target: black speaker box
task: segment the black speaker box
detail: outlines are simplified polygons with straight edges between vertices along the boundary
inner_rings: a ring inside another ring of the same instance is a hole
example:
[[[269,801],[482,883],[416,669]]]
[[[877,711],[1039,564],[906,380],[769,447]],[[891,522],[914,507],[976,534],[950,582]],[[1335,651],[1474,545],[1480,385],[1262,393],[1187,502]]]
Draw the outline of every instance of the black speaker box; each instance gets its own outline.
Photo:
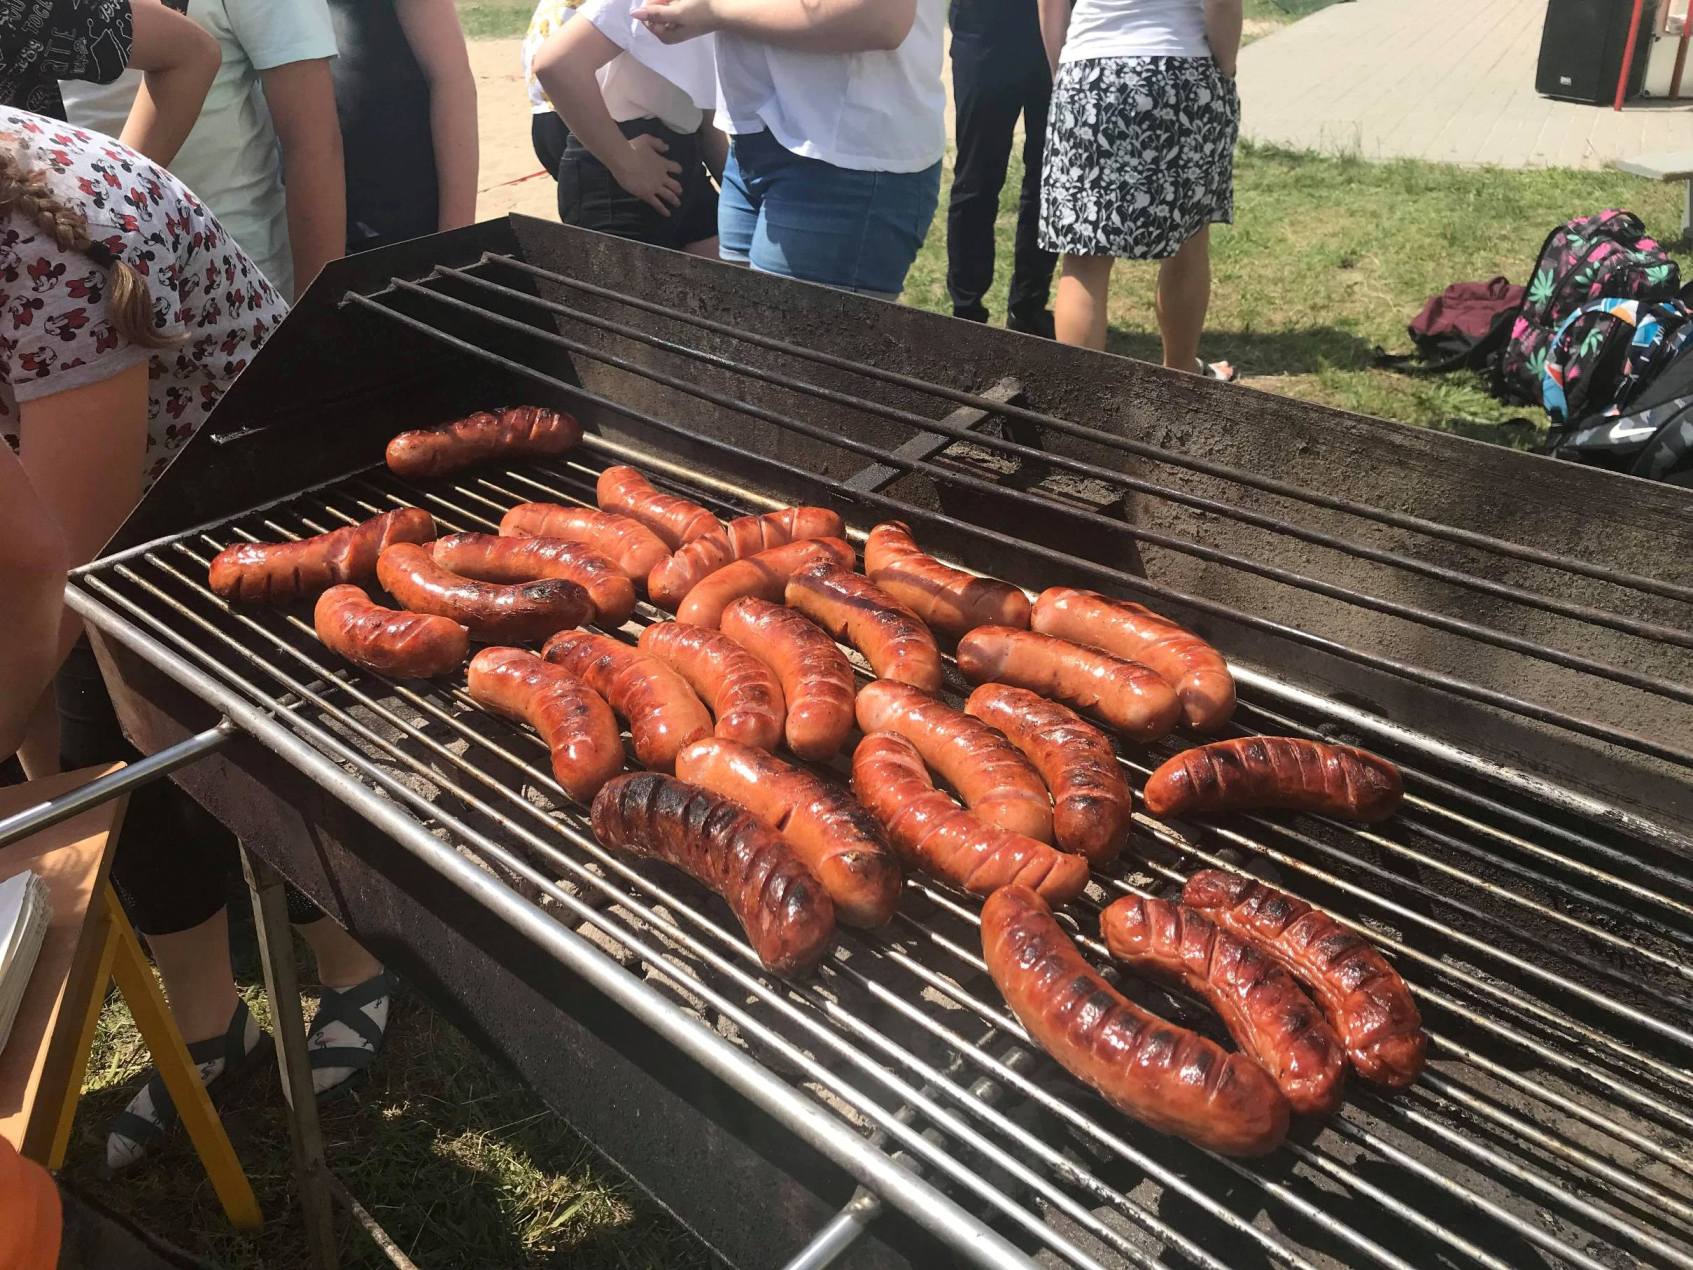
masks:
[[[1550,97],[1595,104],[1612,102],[1623,63],[1633,6],[1632,0],[1549,0],[1536,77],[1536,91]],[[1646,0],[1626,95],[1631,98],[1639,94],[1645,72],[1657,0]]]

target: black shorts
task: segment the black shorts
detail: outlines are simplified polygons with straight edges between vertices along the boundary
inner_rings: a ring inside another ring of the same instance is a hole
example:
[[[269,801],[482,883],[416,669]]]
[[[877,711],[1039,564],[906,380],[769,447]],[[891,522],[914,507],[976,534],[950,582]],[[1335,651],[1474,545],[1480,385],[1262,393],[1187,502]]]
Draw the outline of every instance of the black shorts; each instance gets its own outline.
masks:
[[[652,134],[667,143],[666,157],[681,165],[682,202],[667,217],[621,188],[608,169],[571,135],[558,166],[558,202],[560,219],[565,223],[654,245],[678,250],[717,234],[717,192],[704,165],[698,135],[677,133],[657,120],[649,118],[624,122],[618,125],[626,138]]]

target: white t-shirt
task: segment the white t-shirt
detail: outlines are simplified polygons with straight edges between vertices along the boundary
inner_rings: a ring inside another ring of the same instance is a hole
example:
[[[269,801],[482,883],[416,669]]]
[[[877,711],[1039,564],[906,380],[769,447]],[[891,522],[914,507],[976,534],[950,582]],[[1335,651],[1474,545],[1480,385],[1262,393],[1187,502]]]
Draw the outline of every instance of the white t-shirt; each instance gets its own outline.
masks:
[[[1062,64],[1092,58],[1143,56],[1203,57],[1211,55],[1204,27],[1203,0],[1076,0],[1060,60]]]
[[[721,100],[717,124],[729,133],[741,135],[767,130],[785,149],[847,169],[895,172],[919,172],[939,161],[945,152],[945,94],[940,73],[947,0],[917,0],[916,19],[908,36],[896,50],[843,54],[806,52],[777,47],[743,35],[717,32],[717,63]]]
[[[674,131],[687,134],[697,131],[704,119],[704,112],[716,103],[715,36],[707,35],[675,45],[666,45],[629,15],[642,0],[585,0],[577,14],[624,51],[597,72],[602,94],[612,118],[618,122],[655,117]]]
[[[334,31],[326,0],[192,0],[187,13],[218,40],[223,59],[197,121],[170,170],[198,196],[284,297],[293,297],[294,282],[278,144],[258,73],[293,62],[332,57],[336,54]],[[69,119],[74,125],[114,135],[121,131],[142,78],[131,70],[108,86],[66,81],[61,84]]]

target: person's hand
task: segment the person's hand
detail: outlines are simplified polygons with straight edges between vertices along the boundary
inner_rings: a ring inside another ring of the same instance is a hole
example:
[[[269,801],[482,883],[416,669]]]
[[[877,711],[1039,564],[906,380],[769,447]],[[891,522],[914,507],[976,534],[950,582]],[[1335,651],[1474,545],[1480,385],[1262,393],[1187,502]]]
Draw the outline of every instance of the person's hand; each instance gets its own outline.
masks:
[[[642,200],[668,218],[672,208],[681,206],[682,187],[678,178],[682,171],[681,165],[664,157],[668,148],[665,142],[654,136],[643,134],[629,140],[627,153],[613,170],[613,176],[627,193]]]
[[[717,30],[723,24],[713,8],[713,0],[649,0],[630,14],[633,18],[642,22],[653,35],[666,44],[676,44]]]
[[[1231,80],[1236,79],[1237,67],[1237,60],[1233,58],[1226,59],[1214,56],[1214,60],[1219,71],[1224,78]]]

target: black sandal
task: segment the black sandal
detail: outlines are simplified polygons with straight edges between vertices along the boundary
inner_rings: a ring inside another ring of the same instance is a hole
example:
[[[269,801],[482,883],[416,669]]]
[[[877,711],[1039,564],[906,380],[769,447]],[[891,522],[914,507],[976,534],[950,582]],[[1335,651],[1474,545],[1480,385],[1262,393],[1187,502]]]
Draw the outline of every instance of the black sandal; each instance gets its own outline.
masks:
[[[390,997],[390,1017],[396,981],[391,973],[385,969],[375,976],[344,991],[322,988],[318,1007],[307,1028],[308,1061],[313,1071],[331,1068],[349,1068],[349,1076],[315,1095],[320,1104],[332,1101],[353,1091],[356,1078],[366,1073],[385,1045],[386,1028],[377,1024],[364,1011],[365,1006],[385,996]],[[310,1040],[326,1026],[338,1021],[369,1043],[367,1047],[349,1045],[313,1047]]]

